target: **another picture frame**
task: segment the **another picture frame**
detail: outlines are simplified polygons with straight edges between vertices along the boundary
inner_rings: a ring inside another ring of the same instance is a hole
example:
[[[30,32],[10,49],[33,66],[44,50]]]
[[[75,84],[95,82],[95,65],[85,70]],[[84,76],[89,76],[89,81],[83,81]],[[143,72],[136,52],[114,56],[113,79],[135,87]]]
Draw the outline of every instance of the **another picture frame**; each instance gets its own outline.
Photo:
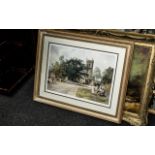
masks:
[[[133,125],[146,125],[148,122],[148,114],[149,104],[151,100],[153,91],[152,89],[153,83],[154,71],[155,67],[154,63],[155,55],[155,45],[151,43],[141,42],[135,42],[133,58],[133,61],[129,80],[127,93],[125,107],[124,115],[123,119]]]
[[[100,37],[94,37],[90,35],[75,33],[70,32],[61,30],[40,30],[38,36],[38,46],[37,50],[36,71],[35,75],[34,96],[34,100],[43,103],[88,115],[117,123],[121,123],[127,88],[132,59],[133,49],[133,42],[122,42],[117,39],[108,39]]]

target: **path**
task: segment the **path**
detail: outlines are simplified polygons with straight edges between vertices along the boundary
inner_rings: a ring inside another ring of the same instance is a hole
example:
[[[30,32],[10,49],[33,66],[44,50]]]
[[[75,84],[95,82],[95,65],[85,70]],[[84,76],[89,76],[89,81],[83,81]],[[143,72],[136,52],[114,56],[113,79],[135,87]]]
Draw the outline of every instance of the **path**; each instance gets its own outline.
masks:
[[[79,88],[83,88],[83,86],[68,83],[60,82],[56,82],[56,84],[50,84],[48,85],[48,89],[54,91],[61,93],[70,95],[75,96],[76,96],[76,93]]]

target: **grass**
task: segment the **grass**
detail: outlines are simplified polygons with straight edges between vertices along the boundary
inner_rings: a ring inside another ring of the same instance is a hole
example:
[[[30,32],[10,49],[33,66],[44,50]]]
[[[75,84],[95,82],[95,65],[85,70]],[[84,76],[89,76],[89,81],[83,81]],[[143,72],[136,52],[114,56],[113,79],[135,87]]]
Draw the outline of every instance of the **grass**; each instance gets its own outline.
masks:
[[[91,93],[91,90],[84,88],[79,88],[76,93],[76,95],[77,97],[87,99],[93,101],[100,102],[106,104],[108,103],[108,99],[105,97],[96,95]]]
[[[104,84],[104,88],[106,92],[110,92],[111,86],[111,84]]]

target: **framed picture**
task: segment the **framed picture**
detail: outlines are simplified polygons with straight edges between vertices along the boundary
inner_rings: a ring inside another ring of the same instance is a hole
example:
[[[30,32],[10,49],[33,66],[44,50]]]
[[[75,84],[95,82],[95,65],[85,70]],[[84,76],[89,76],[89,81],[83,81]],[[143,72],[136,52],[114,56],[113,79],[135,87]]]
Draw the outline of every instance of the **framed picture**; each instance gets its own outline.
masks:
[[[147,121],[148,107],[151,100],[153,89],[152,91],[154,73],[155,65],[154,66],[155,50],[155,46],[154,44],[138,42],[135,42],[134,50],[133,59],[130,76],[128,86],[126,100],[125,106],[124,119],[134,125],[146,125]]]
[[[132,59],[133,47],[133,42],[127,42],[125,43],[118,40],[112,39],[108,39],[100,37],[93,37],[89,35],[69,32],[61,30],[40,30],[38,36],[38,46],[35,77],[34,100],[40,102],[77,112],[88,115],[118,123],[120,123],[122,119],[123,106],[125,101],[126,94],[128,81]]]

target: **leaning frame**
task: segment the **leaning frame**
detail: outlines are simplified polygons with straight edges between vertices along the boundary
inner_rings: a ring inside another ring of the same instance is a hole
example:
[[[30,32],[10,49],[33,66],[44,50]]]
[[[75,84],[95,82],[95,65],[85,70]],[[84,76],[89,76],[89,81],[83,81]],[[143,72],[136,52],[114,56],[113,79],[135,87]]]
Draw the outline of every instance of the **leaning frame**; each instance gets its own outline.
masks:
[[[125,100],[125,95],[127,87],[128,79],[130,71],[132,56],[133,42],[128,41],[124,41],[108,38],[99,37],[83,34],[73,33],[69,33],[65,31],[51,30],[41,30],[39,33],[38,48],[36,66],[35,82],[34,95],[34,100],[40,102],[51,105],[61,108],[85,114],[96,117],[102,119],[108,120],[113,122],[120,123],[122,119],[122,112],[123,114],[122,108],[124,104]],[[122,78],[122,84],[121,89],[119,96],[122,96],[118,98],[120,103],[118,106],[117,111],[117,116],[115,117],[113,117],[109,115],[105,115],[101,113],[91,110],[80,107],[75,107],[77,106],[70,105],[60,102],[59,102],[42,97],[39,95],[39,91],[40,87],[39,86],[40,82],[41,66],[42,56],[43,40],[44,35],[52,36],[51,35],[51,34],[57,37],[64,37],[65,35],[65,38],[78,40],[90,42],[94,42],[100,44],[104,43],[108,45],[111,45],[121,47],[125,47],[127,50],[126,54],[125,63],[124,69],[125,77]]]
[[[155,46],[154,44],[144,43],[136,42],[135,45],[143,46],[148,47],[150,47],[152,49],[151,53],[150,60],[148,68],[148,72],[147,73],[145,82],[142,95],[141,96],[141,100],[139,104],[139,112],[137,113],[128,112],[127,110],[124,111],[124,115],[123,119],[128,122],[132,124],[133,125],[146,125],[148,122],[148,108],[152,95],[152,87],[153,83],[154,71],[155,65],[154,67],[155,53]],[[134,104],[133,102],[132,104]]]

